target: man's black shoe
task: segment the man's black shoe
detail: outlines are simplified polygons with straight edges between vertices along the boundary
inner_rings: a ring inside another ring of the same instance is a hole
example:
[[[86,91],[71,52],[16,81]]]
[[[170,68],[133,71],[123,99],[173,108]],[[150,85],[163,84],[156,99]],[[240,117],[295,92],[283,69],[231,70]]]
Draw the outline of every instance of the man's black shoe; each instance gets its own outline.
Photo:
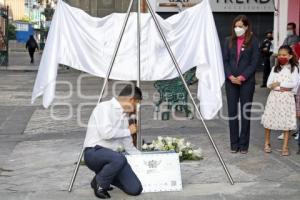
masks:
[[[267,86],[264,84],[259,87],[264,88]]]
[[[107,191],[98,186],[95,190],[94,188],[94,193],[96,197],[103,199],[107,199],[111,198],[111,197]]]
[[[90,185],[91,183],[91,189],[92,187],[95,191],[95,188],[97,188],[97,185],[96,178],[95,175],[91,182]],[[113,189],[113,187],[110,187],[106,190],[108,191],[112,191]]]
[[[97,184],[95,176],[94,177],[92,180],[90,184],[91,186],[91,188],[95,189],[97,186]]]
[[[106,192],[108,191],[101,188],[101,187],[97,185],[95,177],[94,177],[92,181],[91,182],[91,187],[93,188],[95,196],[102,199],[106,199],[110,198],[110,196],[108,192]]]

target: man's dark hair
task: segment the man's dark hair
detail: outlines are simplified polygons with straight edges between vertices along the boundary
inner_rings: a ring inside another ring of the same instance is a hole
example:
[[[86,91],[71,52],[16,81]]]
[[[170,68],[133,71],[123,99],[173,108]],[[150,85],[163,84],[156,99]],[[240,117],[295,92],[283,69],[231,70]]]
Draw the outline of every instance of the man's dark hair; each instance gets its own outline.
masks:
[[[270,34],[268,33],[273,34],[273,31],[271,30],[267,30],[265,33],[265,35]]]
[[[291,22],[286,25],[291,26],[292,26],[293,29],[296,29],[296,24],[293,22]]]
[[[138,100],[142,100],[142,93],[140,89],[140,88],[137,87],[133,85],[129,84],[125,86],[121,91],[119,95],[119,97],[130,97],[134,98]]]

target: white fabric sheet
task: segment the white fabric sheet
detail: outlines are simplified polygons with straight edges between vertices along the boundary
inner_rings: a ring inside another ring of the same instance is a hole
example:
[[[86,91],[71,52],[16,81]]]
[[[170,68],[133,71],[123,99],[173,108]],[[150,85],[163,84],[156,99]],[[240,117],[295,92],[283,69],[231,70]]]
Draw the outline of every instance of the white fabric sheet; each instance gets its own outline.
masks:
[[[83,11],[79,9],[72,7],[62,1],[59,1],[52,21],[44,51],[40,64],[32,95],[32,103],[38,96],[43,95],[43,106],[48,108],[55,96],[55,86],[58,67],[59,63],[64,64],[96,76],[105,77],[126,14],[114,13],[103,18],[92,17]],[[182,71],[185,72],[197,65],[197,70],[196,75],[199,80],[197,97],[200,99],[200,109],[202,114],[205,119],[212,119],[217,113],[222,106],[222,101],[221,88],[224,82],[223,64],[220,45],[211,9],[208,0],[203,0],[200,4],[184,11],[165,20],[156,15],[161,25],[167,39]],[[146,81],[161,80],[170,79],[178,76],[177,72],[158,32],[150,13],[141,14],[141,80]],[[137,80],[137,36],[136,13],[131,13],[110,78],[118,80]]]

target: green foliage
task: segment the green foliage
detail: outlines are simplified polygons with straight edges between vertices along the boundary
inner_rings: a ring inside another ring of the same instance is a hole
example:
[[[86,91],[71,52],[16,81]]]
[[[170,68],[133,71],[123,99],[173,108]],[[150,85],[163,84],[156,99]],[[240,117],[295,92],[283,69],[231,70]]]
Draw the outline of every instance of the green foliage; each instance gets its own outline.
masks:
[[[24,18],[23,16],[21,20],[18,21],[29,23],[31,22],[28,16],[24,16]]]
[[[49,4],[47,4],[45,9],[43,13],[42,11],[42,13],[45,17],[47,21],[53,20],[52,19],[54,13],[54,9],[52,8],[51,7]]]
[[[8,40],[15,40],[16,38],[16,27],[12,24],[8,24]]]

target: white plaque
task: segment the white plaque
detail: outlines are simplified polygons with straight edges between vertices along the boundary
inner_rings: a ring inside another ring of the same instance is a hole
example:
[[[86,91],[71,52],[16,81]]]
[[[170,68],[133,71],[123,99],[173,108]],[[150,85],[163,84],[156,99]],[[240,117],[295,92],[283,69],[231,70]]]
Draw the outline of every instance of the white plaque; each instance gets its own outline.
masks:
[[[150,192],[173,191],[182,191],[182,184],[181,173],[180,168],[179,157],[177,153],[142,153],[144,154],[132,155],[126,155],[128,162],[131,166],[133,170],[141,181],[143,188],[143,193]]]

